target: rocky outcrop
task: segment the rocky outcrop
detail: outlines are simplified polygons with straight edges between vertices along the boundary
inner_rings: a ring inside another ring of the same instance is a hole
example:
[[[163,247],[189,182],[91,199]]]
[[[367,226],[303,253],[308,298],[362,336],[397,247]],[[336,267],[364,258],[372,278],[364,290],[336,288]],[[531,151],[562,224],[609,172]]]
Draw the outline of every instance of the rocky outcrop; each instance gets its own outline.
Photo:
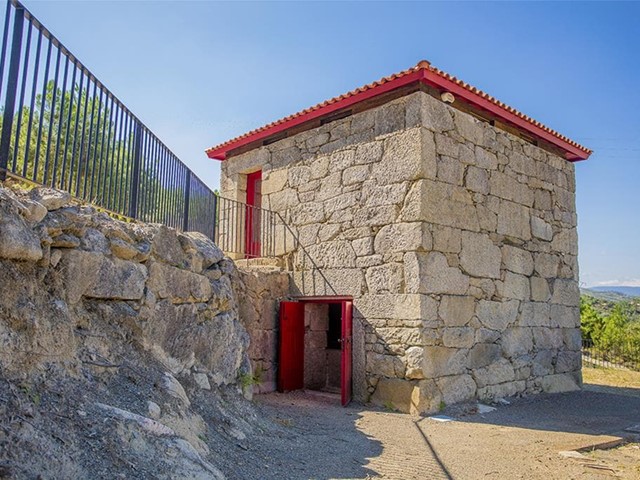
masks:
[[[0,400],[0,477],[31,478],[45,471],[50,478],[224,478],[224,462],[211,453],[239,441],[215,425],[220,422],[237,437],[251,430],[252,409],[243,403],[241,378],[252,375],[248,354],[249,336],[239,317],[238,302],[231,283],[243,285],[235,266],[210,239],[196,232],[181,233],[164,226],[117,221],[91,207],[72,204],[69,195],[49,189],[37,189],[27,193],[0,188]]]

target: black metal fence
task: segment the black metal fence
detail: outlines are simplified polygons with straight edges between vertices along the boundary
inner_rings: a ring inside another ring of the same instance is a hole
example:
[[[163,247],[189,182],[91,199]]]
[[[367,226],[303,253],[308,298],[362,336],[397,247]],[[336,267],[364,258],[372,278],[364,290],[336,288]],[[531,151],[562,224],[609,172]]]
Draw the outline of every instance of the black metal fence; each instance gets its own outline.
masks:
[[[11,0],[7,2],[0,57],[0,181],[8,175],[67,191],[77,198],[117,213],[147,222],[161,223],[187,231],[199,231],[215,239],[216,195],[192,172],[17,0]]]
[[[583,364],[585,367],[589,366],[611,368],[623,368],[640,371],[640,345],[632,342],[622,343],[606,347],[597,345],[592,340],[583,339],[582,346]]]
[[[229,253],[241,258],[274,257],[278,254],[276,242],[278,233],[283,227],[276,212],[249,205],[223,197],[219,197],[217,207],[216,243],[224,252]],[[280,246],[279,250],[284,251],[285,246]]]

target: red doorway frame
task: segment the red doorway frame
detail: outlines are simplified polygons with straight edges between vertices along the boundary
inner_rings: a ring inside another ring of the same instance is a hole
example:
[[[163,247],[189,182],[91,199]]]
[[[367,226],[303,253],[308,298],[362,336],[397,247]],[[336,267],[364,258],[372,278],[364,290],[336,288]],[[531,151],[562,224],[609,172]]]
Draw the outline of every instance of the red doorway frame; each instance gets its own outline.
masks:
[[[304,303],[341,304],[341,404],[346,407],[352,399],[352,342],[353,298],[349,296],[319,296],[317,297],[298,297],[295,301],[281,302],[280,307],[278,390],[285,391],[303,388],[304,338]]]
[[[245,258],[252,258],[259,257],[261,252],[261,217],[260,213],[261,203],[261,192],[262,170],[247,174],[246,206],[245,225]]]

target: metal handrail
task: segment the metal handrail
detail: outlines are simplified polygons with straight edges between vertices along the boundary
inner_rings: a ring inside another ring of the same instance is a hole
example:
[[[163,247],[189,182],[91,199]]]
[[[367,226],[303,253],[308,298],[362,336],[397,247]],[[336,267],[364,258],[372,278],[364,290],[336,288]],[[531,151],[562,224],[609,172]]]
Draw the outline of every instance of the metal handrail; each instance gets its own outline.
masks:
[[[263,257],[271,258],[284,257],[290,253],[287,247],[287,232],[293,240],[295,249],[300,252],[310,262],[314,294],[316,294],[316,286],[314,273],[317,272],[326,285],[325,291],[330,290],[334,296],[338,294],[309,252],[305,249],[297,235],[279,212],[252,205],[225,197],[217,197],[216,219],[217,218],[214,242],[226,253],[247,259]],[[283,227],[283,238],[282,253],[278,253],[276,244],[277,228],[280,223]],[[295,271],[295,261],[292,267]],[[254,227],[249,231],[249,226]]]
[[[300,248],[300,249],[307,257],[310,260],[313,267],[312,273],[314,270],[318,272],[326,284],[330,288],[334,295],[337,295],[337,293],[322,271],[317,265],[311,256],[306,250],[295,233],[293,231],[290,226],[286,223],[282,217],[279,212],[275,212],[280,219],[282,223],[288,231],[292,236],[296,242],[296,246]],[[314,295],[315,293],[315,283],[314,285]],[[316,281],[314,280],[312,275],[312,280]]]

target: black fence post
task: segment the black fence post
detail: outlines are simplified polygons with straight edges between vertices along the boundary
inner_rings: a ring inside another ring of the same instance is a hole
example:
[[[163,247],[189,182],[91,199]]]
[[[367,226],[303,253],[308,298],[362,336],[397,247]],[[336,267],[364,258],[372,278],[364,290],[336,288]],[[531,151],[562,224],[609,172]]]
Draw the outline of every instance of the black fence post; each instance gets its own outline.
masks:
[[[185,203],[184,202],[183,225],[183,231],[186,232],[189,230],[189,215],[190,197],[190,193],[191,175],[192,175],[191,171],[187,170],[186,176],[185,191],[184,199]]]
[[[131,187],[131,197],[129,212],[129,217],[133,218],[137,218],[138,202],[140,178],[140,172],[142,152],[142,130],[141,125],[136,119],[134,133],[134,148],[133,169]]]
[[[218,222],[220,218],[218,206],[219,207],[218,196],[215,192],[212,194],[213,198],[213,212],[212,229],[211,233],[212,235],[211,239],[218,245],[218,240],[216,237],[218,230]]]
[[[24,20],[24,8],[21,6],[16,6],[15,11],[11,52],[9,70],[7,80],[7,91],[5,99],[2,133],[0,139],[0,181],[6,180],[10,148],[14,113],[20,63],[20,57],[22,41]]]

